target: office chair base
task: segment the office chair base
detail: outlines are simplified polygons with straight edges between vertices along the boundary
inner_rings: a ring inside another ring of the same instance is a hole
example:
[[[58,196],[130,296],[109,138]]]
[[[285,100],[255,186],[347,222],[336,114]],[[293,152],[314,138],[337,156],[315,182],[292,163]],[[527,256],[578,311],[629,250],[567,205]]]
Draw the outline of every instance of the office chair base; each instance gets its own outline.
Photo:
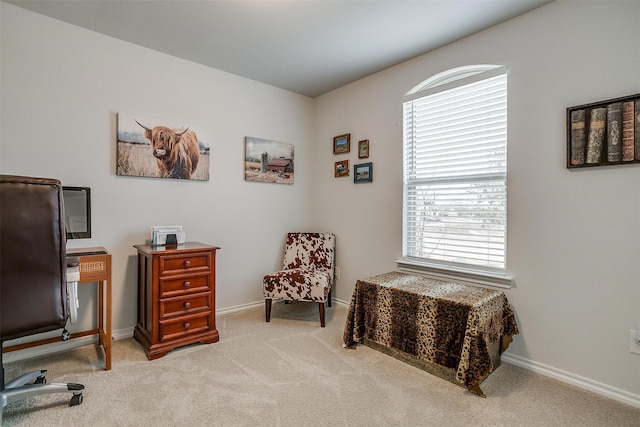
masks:
[[[20,376],[5,384],[6,389],[10,389],[20,387],[29,383],[36,384],[42,384],[46,383],[46,377],[45,377],[47,370],[36,370],[24,374]]]
[[[10,403],[39,395],[57,393],[64,393],[69,392],[73,393],[70,401],[69,406],[77,406],[83,402],[83,395],[84,385],[75,383],[53,383],[47,384],[45,376],[46,370],[39,370],[24,374],[10,382],[6,384],[6,388],[2,392],[2,406],[4,407]],[[31,384],[25,384],[30,381],[36,381]]]

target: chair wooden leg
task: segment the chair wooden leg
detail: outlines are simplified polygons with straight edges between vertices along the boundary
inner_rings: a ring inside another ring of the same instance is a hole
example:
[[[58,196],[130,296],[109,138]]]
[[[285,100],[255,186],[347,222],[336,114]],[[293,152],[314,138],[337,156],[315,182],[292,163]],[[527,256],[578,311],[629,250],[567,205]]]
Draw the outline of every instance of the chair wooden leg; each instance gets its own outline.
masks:
[[[323,302],[320,302],[319,305],[319,311],[321,327],[325,327],[325,307]]]
[[[271,312],[272,303],[272,299],[265,299],[265,310],[266,322],[270,322]]]
[[[331,303],[332,299],[332,288],[330,288],[329,291],[327,303],[328,307],[331,307],[332,301]]]

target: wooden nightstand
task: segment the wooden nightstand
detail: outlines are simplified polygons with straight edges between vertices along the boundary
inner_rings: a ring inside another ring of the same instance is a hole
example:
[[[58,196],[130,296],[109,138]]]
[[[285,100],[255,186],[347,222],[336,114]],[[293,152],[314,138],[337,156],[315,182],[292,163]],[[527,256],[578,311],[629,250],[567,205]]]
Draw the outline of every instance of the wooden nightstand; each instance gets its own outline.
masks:
[[[149,359],[152,360],[163,356],[175,348],[192,343],[213,343],[219,341],[219,336],[215,322],[215,258],[217,247],[195,242],[189,242],[176,246],[134,245],[138,252],[138,318],[133,337],[142,344]]]

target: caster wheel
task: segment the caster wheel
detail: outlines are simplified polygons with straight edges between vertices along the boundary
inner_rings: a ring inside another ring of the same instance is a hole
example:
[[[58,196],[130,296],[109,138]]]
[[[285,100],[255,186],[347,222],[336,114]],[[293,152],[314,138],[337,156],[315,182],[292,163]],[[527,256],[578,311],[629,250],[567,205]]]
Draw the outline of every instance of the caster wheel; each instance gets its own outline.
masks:
[[[83,401],[83,394],[76,394],[72,396],[69,406],[75,406],[80,405]]]
[[[43,377],[38,377],[34,382],[34,384],[46,384],[47,380],[46,381],[46,377],[42,376]]]

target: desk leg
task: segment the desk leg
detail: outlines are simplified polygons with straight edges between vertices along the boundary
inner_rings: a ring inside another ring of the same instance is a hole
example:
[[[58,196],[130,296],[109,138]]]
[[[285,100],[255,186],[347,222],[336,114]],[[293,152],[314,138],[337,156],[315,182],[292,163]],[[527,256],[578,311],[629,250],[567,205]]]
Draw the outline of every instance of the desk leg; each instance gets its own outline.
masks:
[[[105,353],[105,370],[111,370],[111,288],[109,280],[99,281],[99,295],[98,308],[99,314],[98,318],[99,326],[98,324],[99,334],[99,344],[103,346]]]
[[[99,281],[98,284],[98,316],[99,344],[104,347],[105,338],[103,334],[105,333],[104,320],[104,281]]]
[[[112,293],[110,280],[108,280],[106,287],[107,296],[106,311],[106,341],[105,345],[106,363],[105,369],[110,371],[111,367],[111,361],[112,327],[111,317],[112,309]]]

